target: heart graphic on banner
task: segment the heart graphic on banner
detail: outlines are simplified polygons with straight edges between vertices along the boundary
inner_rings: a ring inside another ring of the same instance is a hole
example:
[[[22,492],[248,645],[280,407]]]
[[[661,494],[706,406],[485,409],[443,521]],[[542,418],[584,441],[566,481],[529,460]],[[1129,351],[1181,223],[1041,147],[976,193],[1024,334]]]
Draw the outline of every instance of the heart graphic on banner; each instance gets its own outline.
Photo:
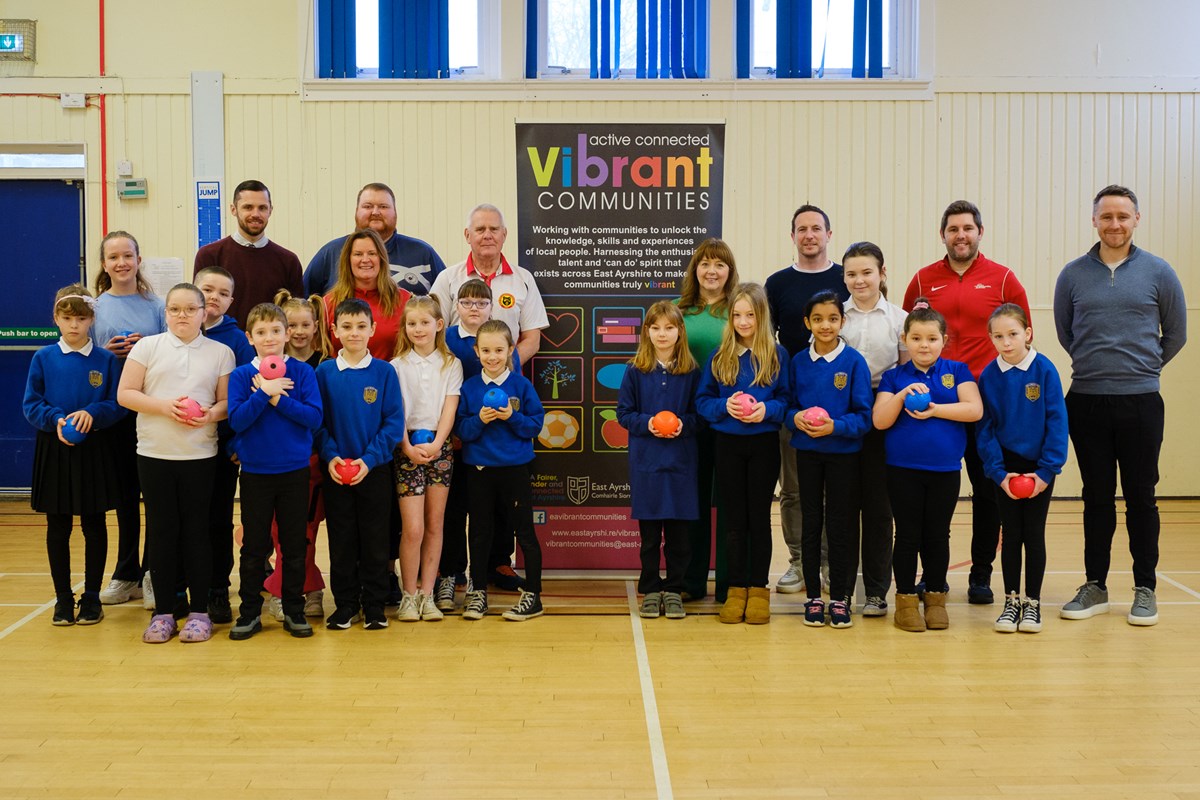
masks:
[[[579,316],[572,312],[554,313],[547,310],[547,315],[550,325],[542,331],[542,338],[553,347],[562,347],[580,330],[581,322]]]

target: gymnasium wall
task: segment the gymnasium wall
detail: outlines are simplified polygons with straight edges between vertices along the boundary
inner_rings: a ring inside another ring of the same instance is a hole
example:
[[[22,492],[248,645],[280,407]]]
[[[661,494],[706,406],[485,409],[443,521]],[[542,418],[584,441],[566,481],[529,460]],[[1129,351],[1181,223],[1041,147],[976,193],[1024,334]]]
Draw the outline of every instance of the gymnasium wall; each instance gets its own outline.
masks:
[[[316,99],[300,77],[311,54],[309,4],[301,0],[257,3],[107,0],[106,77],[100,77],[96,0],[6,0],[4,16],[38,18],[39,57],[36,66],[0,64],[0,142],[84,142],[88,149],[88,239],[94,244],[100,237],[99,108],[61,109],[58,92],[106,93],[109,183],[117,160],[128,158],[149,186],[149,201],[118,201],[109,185],[108,227],[132,230],[148,255],[193,258],[195,231],[191,167],[190,72],[215,69],[225,74],[226,186],[252,176],[270,185],[276,205],[269,236],[308,259],[319,245],[350,228],[355,191],[368,180],[383,180],[396,188],[401,230],[429,240],[450,264],[464,256],[463,216],[476,202],[491,201],[516,216],[513,120],[725,120],[727,141],[724,231],[744,277],[759,280],[791,260],[788,221],[796,204],[815,201],[832,215],[834,257],[850,242],[866,237],[882,245],[897,295],[916,269],[944,254],[936,233],[941,211],[953,198],[973,199],[984,212],[983,253],[1015,269],[1030,293],[1037,343],[1067,376],[1070,366],[1057,344],[1049,311],[1056,273],[1095,241],[1089,218],[1091,196],[1104,184],[1121,181],[1138,191],[1144,216],[1135,241],[1173,263],[1187,291],[1194,341],[1200,292],[1197,165],[1200,56],[1182,37],[1200,26],[1200,5],[1186,0],[1157,0],[1137,6],[1111,0],[919,2],[923,83],[894,99],[882,92],[807,90],[784,96],[756,85],[717,84],[709,94],[606,85],[601,100],[586,86],[548,91],[518,81],[461,93],[439,87],[341,100]],[[1169,496],[1200,496],[1194,465],[1200,430],[1190,423],[1191,400],[1200,390],[1200,342],[1195,340],[1164,373],[1168,420],[1160,492]],[[1078,476],[1070,463],[1057,493],[1078,494]],[[498,0],[505,12],[519,7],[514,0]]]

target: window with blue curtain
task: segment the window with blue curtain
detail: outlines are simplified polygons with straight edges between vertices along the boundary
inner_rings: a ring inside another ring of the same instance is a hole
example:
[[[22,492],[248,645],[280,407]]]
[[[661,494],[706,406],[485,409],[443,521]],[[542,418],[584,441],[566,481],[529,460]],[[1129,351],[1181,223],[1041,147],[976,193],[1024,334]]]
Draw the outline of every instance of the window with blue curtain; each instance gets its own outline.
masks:
[[[444,79],[478,64],[478,0],[315,0],[315,63],[317,78]]]
[[[897,32],[898,0],[736,0],[736,73],[739,78],[760,77],[791,78],[880,78],[897,74],[894,62]]]
[[[687,79],[706,78],[709,74],[709,0],[526,0],[526,78],[536,78],[549,74],[584,74],[593,79],[626,77],[642,79]]]

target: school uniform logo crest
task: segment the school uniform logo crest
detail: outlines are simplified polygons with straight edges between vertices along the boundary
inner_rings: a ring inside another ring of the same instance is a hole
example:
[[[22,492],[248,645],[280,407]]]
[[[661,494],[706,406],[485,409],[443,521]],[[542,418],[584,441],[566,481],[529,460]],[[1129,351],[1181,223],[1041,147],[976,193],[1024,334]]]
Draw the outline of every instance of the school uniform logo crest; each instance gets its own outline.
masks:
[[[509,404],[513,411],[520,411],[521,405],[520,398],[510,396],[509,400]]]
[[[1040,385],[1036,383],[1030,383],[1025,385],[1025,397],[1031,402],[1035,402],[1039,400],[1040,396]]]
[[[103,383],[103,374],[99,371],[93,370],[88,373],[88,379],[89,385],[93,388],[99,388]]]
[[[368,386],[363,389],[363,399],[368,404],[373,404],[376,402],[378,394],[376,387]]]
[[[834,375],[833,384],[838,391],[842,390],[847,386],[848,380],[848,374],[845,372],[839,372]]]
[[[941,382],[944,387],[948,389],[954,388],[955,384],[955,377],[951,374],[948,373],[941,376]]]
[[[515,298],[513,294],[506,292],[500,295],[497,302],[500,308],[508,310],[513,308],[515,305]]]
[[[567,496],[570,501],[576,505],[581,505],[588,499],[590,492],[590,476],[567,476]]]

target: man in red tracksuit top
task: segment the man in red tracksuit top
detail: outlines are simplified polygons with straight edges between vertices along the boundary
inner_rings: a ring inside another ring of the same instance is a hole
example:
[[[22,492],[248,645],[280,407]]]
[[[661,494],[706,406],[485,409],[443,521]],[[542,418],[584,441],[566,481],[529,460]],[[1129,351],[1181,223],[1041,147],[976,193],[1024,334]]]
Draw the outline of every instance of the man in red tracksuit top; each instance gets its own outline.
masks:
[[[909,312],[918,297],[925,297],[933,308],[946,317],[948,340],[941,357],[965,363],[976,378],[997,355],[990,341],[987,323],[992,312],[1003,303],[1016,303],[1032,319],[1025,290],[1012,270],[979,254],[979,245],[984,232],[980,210],[972,202],[959,200],[949,204],[942,216],[940,234],[947,251],[946,257],[918,271],[909,284],[902,307]],[[969,603],[988,604],[993,602],[990,580],[1000,532],[1000,518],[995,496],[995,485],[984,475],[975,440],[975,424],[967,424],[967,446],[964,458],[972,488],[972,562],[968,590]],[[929,587],[935,592],[941,587]]]

